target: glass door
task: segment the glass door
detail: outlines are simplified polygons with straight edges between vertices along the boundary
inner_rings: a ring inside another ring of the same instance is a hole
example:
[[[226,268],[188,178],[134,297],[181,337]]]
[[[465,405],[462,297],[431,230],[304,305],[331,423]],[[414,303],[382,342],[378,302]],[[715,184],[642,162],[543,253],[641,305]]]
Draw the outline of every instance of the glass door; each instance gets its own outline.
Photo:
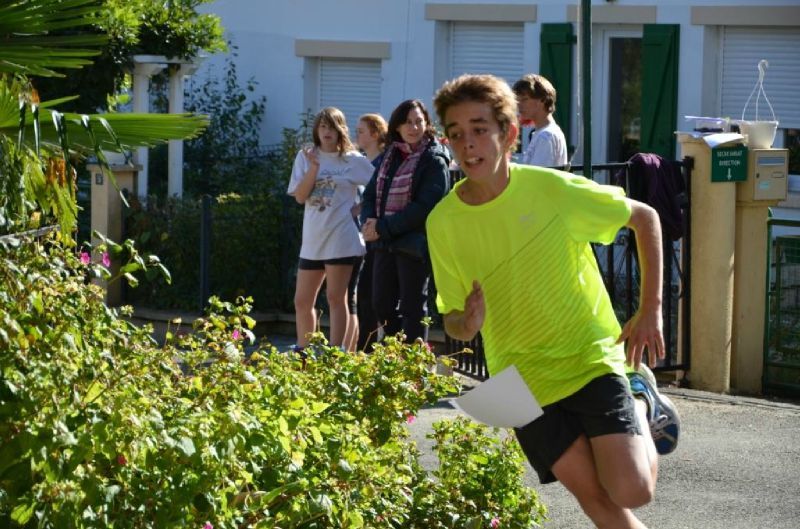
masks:
[[[609,62],[608,63],[607,142],[606,161],[611,162],[623,162],[639,151],[641,135],[642,53],[642,39],[638,37],[612,37],[608,39]]]

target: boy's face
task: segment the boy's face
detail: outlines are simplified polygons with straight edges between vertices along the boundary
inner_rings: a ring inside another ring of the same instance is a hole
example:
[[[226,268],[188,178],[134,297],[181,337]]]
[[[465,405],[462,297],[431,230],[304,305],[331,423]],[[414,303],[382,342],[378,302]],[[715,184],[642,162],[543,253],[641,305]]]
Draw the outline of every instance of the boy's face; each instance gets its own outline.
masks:
[[[535,125],[537,121],[540,121],[542,117],[548,115],[545,111],[544,102],[543,100],[534,98],[528,94],[518,94],[517,98],[520,120],[524,122],[533,122]]]
[[[519,115],[522,121],[533,121],[535,114],[537,100],[527,94],[518,94],[517,97]]]
[[[509,147],[516,138],[517,130],[513,124],[508,124],[508,130],[504,132],[493,114],[491,107],[487,103],[470,101],[453,105],[446,110],[444,122],[445,131],[454,154],[461,168],[470,179],[478,181],[488,181],[494,178],[507,176],[508,156]]]

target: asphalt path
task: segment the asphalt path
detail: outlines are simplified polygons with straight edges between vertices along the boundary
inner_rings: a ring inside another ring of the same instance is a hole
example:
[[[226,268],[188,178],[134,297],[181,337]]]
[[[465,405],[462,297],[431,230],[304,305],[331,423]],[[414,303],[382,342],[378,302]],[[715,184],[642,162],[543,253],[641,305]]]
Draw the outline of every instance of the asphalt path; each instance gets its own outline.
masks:
[[[635,513],[651,529],[800,529],[800,403],[778,402],[762,399],[734,397],[681,389],[663,389],[677,405],[682,419],[682,434],[676,451],[662,458],[655,500]],[[558,484],[540,485],[533,471],[529,467],[525,481],[538,492],[548,509],[549,520],[544,527],[555,529],[591,528],[592,524],[566,490]],[[425,437],[434,422],[459,415],[448,398],[436,406],[424,409],[409,428],[423,455],[423,464],[431,470],[436,464],[431,441]]]

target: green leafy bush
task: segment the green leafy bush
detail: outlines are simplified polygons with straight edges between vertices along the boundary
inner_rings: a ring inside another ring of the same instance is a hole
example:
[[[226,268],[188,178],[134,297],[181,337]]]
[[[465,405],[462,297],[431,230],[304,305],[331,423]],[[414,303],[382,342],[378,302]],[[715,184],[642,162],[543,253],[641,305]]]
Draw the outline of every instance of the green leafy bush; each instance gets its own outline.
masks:
[[[192,77],[187,84],[184,107],[186,111],[209,116],[209,127],[204,135],[184,143],[183,185],[185,195],[197,197],[207,193],[213,196],[230,193],[247,194],[257,194],[272,190],[268,169],[269,160],[260,144],[260,138],[266,106],[266,97],[255,95],[256,83],[254,79],[240,80],[236,69],[235,50],[218,73],[216,69],[201,77]],[[149,165],[150,192],[160,197],[166,196],[167,174],[167,146],[159,146],[151,150]],[[153,78],[154,107],[163,112],[168,110],[167,87],[168,77],[163,73]]]
[[[44,99],[54,99],[64,95],[79,95],[78,99],[63,103],[61,109],[78,112],[106,110],[110,101],[129,84],[134,55],[151,55],[192,59],[204,53],[209,54],[227,50],[220,17],[211,13],[202,13],[204,4],[210,4],[211,0],[102,0],[94,3],[93,26],[85,32],[107,35],[107,42],[99,49],[101,53],[93,59],[92,64],[80,69],[67,69],[59,78],[35,78],[36,87]],[[74,34],[73,28],[63,29],[59,26],[48,33],[55,37]]]
[[[499,440],[499,431],[470,421],[464,417],[451,421],[442,421],[434,425],[434,432],[427,437],[434,439],[440,467],[415,489],[415,527],[424,527],[433,529],[457,527],[476,528],[486,527],[527,528],[537,526],[545,519],[546,509],[540,502],[535,491],[522,486],[524,471],[524,456],[514,436],[508,434]]]
[[[226,303],[213,299],[208,313],[187,329],[176,323],[162,349],[155,345],[148,330],[135,327],[102,302],[102,290],[87,281],[102,270],[84,254],[79,257],[48,241],[39,244],[7,239],[0,241],[0,521],[1,527],[88,528],[254,527],[277,528],[485,527],[496,517],[507,527],[526,527],[541,519],[541,507],[519,481],[521,466],[511,447],[462,422],[436,430],[442,467],[430,477],[422,468],[404,425],[420,408],[457,389],[453,379],[434,375],[428,370],[434,359],[424,342],[408,344],[391,337],[369,354],[345,354],[316,337],[310,354],[281,353],[266,343],[253,343],[249,301]],[[117,245],[105,241],[105,248],[121,254]]]

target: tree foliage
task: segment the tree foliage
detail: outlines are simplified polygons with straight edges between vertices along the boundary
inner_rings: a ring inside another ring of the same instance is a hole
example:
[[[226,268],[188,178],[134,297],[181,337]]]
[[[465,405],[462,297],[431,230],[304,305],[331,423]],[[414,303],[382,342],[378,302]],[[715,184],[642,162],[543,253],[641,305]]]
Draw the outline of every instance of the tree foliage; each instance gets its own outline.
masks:
[[[246,194],[263,192],[267,188],[272,189],[268,175],[269,157],[260,142],[267,97],[255,95],[257,83],[251,78],[244,81],[239,78],[235,62],[236,46],[231,57],[226,59],[221,69],[210,71],[206,75],[189,78],[185,92],[184,108],[190,112],[209,116],[209,123],[205,134],[184,143],[184,194],[196,197],[205,194],[215,196],[228,193]],[[167,146],[161,146],[151,151],[149,176],[152,193],[162,195],[166,192]],[[156,77],[152,86],[154,97],[154,108],[159,111],[167,112],[167,88],[165,75]]]
[[[63,78],[35,78],[34,83],[41,96],[46,99],[65,94],[80,95],[79,99],[70,102],[61,108],[77,112],[95,112],[107,109],[109,99],[119,92],[128,82],[127,75],[133,68],[133,56],[139,54],[191,59],[205,53],[212,53],[226,49],[221,23],[217,16],[198,12],[198,8],[212,0],[103,0],[96,3],[93,25],[89,33],[108,36],[106,43],[99,51],[92,64],[78,70],[68,72]],[[57,33],[66,35],[73,31],[64,29]]]
[[[135,146],[149,146],[164,140],[192,137],[202,132],[206,122],[201,116],[179,115],[158,116],[142,114],[95,115],[66,113],[54,108],[69,102],[71,97],[42,102],[30,85],[27,75],[59,77],[63,69],[82,68],[105,40],[105,36],[86,31],[97,22],[97,3],[93,0],[29,0],[25,2],[0,4],[0,147],[3,157],[0,174],[0,234],[19,230],[37,224],[42,213],[54,216],[61,225],[64,238],[69,241],[76,222],[77,210],[74,184],[73,155],[93,153],[104,168],[109,169],[103,150],[123,152]]]

